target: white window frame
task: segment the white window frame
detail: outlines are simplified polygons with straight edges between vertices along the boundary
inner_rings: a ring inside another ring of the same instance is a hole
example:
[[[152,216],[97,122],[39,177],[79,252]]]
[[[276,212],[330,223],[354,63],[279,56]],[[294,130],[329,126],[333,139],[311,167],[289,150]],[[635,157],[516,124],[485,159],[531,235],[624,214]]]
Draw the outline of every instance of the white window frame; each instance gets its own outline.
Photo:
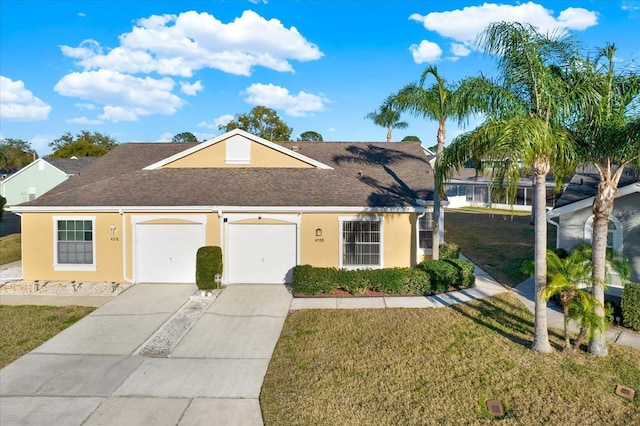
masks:
[[[615,253],[623,253],[623,228],[622,224],[618,218],[613,215],[609,215],[609,222],[613,224],[615,228],[614,231],[608,230],[608,234],[611,233],[612,235],[612,248]],[[588,243],[592,243],[593,229],[593,225],[594,217],[592,214],[586,221],[584,227],[584,241]],[[610,247],[608,243],[606,247]]]
[[[433,245],[433,234],[436,230],[433,228],[427,228],[423,230],[420,226],[420,221],[423,214],[429,215],[433,216],[431,220],[433,226],[434,221],[433,217],[434,213],[433,211],[428,211],[424,213],[418,213],[416,226],[417,232],[417,250],[420,255],[429,255],[433,253],[433,248],[429,249],[430,248],[420,248],[420,235],[421,231],[431,231],[432,235],[432,247]]]
[[[52,216],[53,224],[53,253],[54,257],[53,262],[53,267],[54,271],[96,271],[96,239],[97,235],[96,224],[96,216]],[[92,244],[93,254],[92,252],[93,263],[89,264],[80,264],[58,263],[58,221],[92,221]]]
[[[383,217],[379,216],[338,216],[339,226],[339,267],[345,269],[379,269],[384,267],[384,222]],[[343,262],[344,249],[343,228],[345,222],[366,222],[364,221],[375,222],[379,222],[379,245],[380,249],[379,254],[379,263],[376,265],[345,265]]]

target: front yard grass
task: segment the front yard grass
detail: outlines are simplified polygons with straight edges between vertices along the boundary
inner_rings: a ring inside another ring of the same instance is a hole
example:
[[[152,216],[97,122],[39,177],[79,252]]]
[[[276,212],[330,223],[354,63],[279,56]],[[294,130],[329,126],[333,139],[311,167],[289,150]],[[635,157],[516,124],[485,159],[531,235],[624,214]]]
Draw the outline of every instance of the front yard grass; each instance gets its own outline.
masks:
[[[558,352],[544,356],[529,349],[534,317],[512,294],[503,295],[440,309],[322,310],[295,311],[289,315],[267,372],[260,399],[266,425],[379,425],[492,424],[496,422],[484,407],[486,399],[500,399],[508,412],[499,424],[512,425],[546,424],[551,425],[580,424],[640,424],[640,396],[631,402],[613,394],[618,383],[640,390],[640,350],[612,344],[609,357],[599,358],[581,352],[571,356]],[[560,331],[551,329],[552,344],[558,349],[561,343]]]
[[[35,306],[31,305],[21,306],[14,306],[0,305],[0,369],[16,359],[32,350],[88,314],[96,308],[91,307],[71,306],[60,307],[50,306]]]
[[[457,244],[460,248],[461,253],[502,284],[512,287],[528,278],[521,270],[523,262],[533,260],[534,246],[534,230],[531,224],[531,214],[527,212],[467,208],[469,209],[448,209],[445,214],[445,241]],[[548,248],[555,248],[556,238],[555,227],[548,225]]]
[[[11,234],[6,236],[0,237],[0,266],[8,263],[16,261],[21,259],[21,234],[17,233],[15,234]]]

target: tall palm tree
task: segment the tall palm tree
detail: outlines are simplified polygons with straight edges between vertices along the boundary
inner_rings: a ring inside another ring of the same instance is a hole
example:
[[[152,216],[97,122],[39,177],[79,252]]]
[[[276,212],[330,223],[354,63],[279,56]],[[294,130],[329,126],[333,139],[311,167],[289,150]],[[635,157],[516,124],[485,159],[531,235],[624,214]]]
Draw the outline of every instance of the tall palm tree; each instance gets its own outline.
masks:
[[[563,77],[564,66],[571,61],[573,53],[571,40],[562,35],[542,35],[531,25],[500,22],[491,24],[481,34],[477,42],[485,52],[497,56],[500,79],[494,82],[482,76],[472,79],[481,90],[479,96],[484,102],[486,118],[477,128],[456,138],[444,152],[436,170],[441,180],[472,158],[477,169],[484,170],[484,160],[491,160],[493,168],[493,180],[511,203],[515,199],[518,182],[524,167],[534,174],[534,205],[535,323],[532,349],[544,353],[552,352],[548,337],[546,303],[541,294],[546,284],[547,267],[546,178],[551,171],[559,185],[575,171],[576,156],[569,132],[562,124],[570,112],[573,90]]]
[[[436,66],[428,66],[422,74],[419,84],[408,84],[387,100],[402,111],[407,111],[417,116],[438,122],[438,128],[436,138],[437,145],[436,152],[436,161],[442,154],[446,141],[446,121],[450,119],[456,119],[459,125],[463,124],[465,120],[473,111],[473,105],[466,102],[474,99],[470,97],[463,97],[458,95],[459,86],[449,84],[439,73]],[[442,186],[436,179],[436,191],[434,191],[434,211],[433,218],[434,228],[432,244],[432,258],[437,260],[439,256],[440,237],[439,233],[440,223],[440,202]],[[431,86],[425,88],[425,83],[430,76],[436,80]]]
[[[613,210],[615,196],[620,178],[626,166],[634,162],[640,162],[640,116],[637,111],[640,106],[640,74],[631,70],[622,73],[616,72],[615,45],[610,44],[599,50],[595,59],[586,61],[576,75],[576,81],[592,85],[599,95],[577,105],[577,120],[574,126],[581,157],[592,163],[598,172],[600,179],[592,207],[594,217],[592,230],[594,295],[600,303],[604,305],[604,286],[609,216]],[[598,356],[607,356],[606,341],[602,332],[595,332],[588,348],[592,354]],[[597,312],[600,317],[604,317],[604,310],[600,307]]]
[[[410,125],[404,121],[400,121],[401,113],[393,107],[390,103],[385,101],[378,110],[367,114],[365,118],[373,121],[376,125],[387,128],[386,142],[390,142],[392,138],[392,130],[396,128],[401,129],[406,128]]]

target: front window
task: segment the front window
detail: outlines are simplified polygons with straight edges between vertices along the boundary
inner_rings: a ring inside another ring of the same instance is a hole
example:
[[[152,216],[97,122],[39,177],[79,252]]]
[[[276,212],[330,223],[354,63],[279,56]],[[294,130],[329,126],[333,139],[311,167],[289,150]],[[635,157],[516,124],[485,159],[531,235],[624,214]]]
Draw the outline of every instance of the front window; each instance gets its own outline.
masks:
[[[381,239],[381,222],[377,219],[373,220],[369,219],[364,220],[358,219],[353,220],[342,220],[341,223],[342,248],[341,261],[343,267],[378,267],[382,266]]]
[[[623,240],[622,225],[615,216],[611,215],[608,223],[607,236],[607,248],[611,248],[616,253],[622,252],[623,246]],[[584,233],[584,238],[585,242],[592,243],[594,217],[592,216],[585,222]]]
[[[56,260],[55,265],[57,270],[82,270],[95,267],[94,257],[95,253],[95,222],[93,218],[75,218],[54,218],[55,234],[56,241],[55,252]]]
[[[423,254],[432,250],[433,244],[433,229],[434,225],[433,218],[433,212],[427,212],[426,214],[420,217],[418,222],[419,248]]]

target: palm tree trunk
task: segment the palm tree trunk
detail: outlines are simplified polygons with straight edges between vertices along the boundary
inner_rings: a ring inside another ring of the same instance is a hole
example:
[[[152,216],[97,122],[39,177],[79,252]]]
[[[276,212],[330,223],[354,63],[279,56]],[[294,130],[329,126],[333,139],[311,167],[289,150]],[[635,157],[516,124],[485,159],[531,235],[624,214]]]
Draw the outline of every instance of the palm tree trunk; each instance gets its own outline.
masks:
[[[573,348],[573,352],[579,350],[580,346],[582,343],[587,334],[587,328],[583,327],[581,327],[579,332],[574,342]]]
[[[609,216],[613,208],[613,198],[614,190],[607,185],[608,181],[601,181],[592,207],[594,218],[592,226],[593,230],[592,238],[593,286],[593,296],[600,302],[596,308],[596,315],[601,318],[604,318],[604,288],[606,264],[606,256]],[[589,352],[596,356],[607,356],[606,338],[600,330],[595,330],[589,345]]]
[[[542,292],[546,286],[547,272],[546,256],[547,244],[547,231],[545,201],[546,191],[546,175],[549,169],[549,163],[547,159],[540,159],[534,163],[534,182],[536,202],[535,203],[535,222],[534,226],[535,238],[534,257],[535,271],[534,275],[535,283],[535,313],[534,336],[532,347],[533,350],[543,353],[549,353],[553,351],[549,341],[547,325],[547,306],[546,301],[542,296]]]
[[[440,183],[437,179],[437,174],[434,169],[434,207],[433,220],[432,249],[432,260],[439,260],[440,230],[440,210],[441,206],[440,197]],[[446,138],[445,120],[439,120],[439,125],[437,135],[436,165],[442,155]]]
[[[569,335],[569,319],[570,321],[569,314],[569,305],[568,301],[564,301],[563,304],[564,324],[564,335],[565,341],[564,350],[567,350],[571,348],[571,345]]]
[[[386,138],[386,142],[390,142],[392,138],[392,125],[390,125],[389,124]]]

